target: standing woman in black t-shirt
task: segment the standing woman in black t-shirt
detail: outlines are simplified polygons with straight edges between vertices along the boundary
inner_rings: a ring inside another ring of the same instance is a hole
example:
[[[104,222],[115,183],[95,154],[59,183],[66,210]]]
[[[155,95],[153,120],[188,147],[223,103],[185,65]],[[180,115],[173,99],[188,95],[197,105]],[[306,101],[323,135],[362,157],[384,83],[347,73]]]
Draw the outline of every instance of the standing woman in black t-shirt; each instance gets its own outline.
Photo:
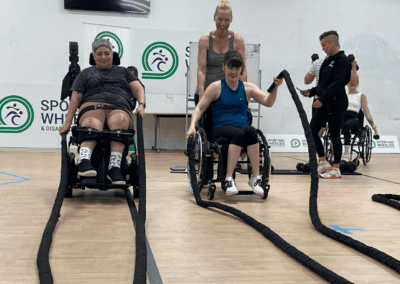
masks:
[[[351,64],[344,51],[340,51],[339,37],[336,31],[324,32],[320,37],[320,41],[323,51],[328,55],[321,67],[319,81],[317,86],[309,90],[305,90],[301,91],[303,96],[312,96],[317,95],[320,97],[313,103],[313,107],[317,109],[314,114],[310,123],[311,129],[319,158],[318,174],[323,178],[328,178],[332,179],[341,178],[341,173],[339,167],[342,154],[342,145],[340,137],[340,133],[343,122],[343,117],[348,105],[348,99],[345,88],[350,79],[351,69]],[[327,161],[322,142],[318,135],[319,130],[328,122],[330,137],[333,145],[334,159],[333,168]]]

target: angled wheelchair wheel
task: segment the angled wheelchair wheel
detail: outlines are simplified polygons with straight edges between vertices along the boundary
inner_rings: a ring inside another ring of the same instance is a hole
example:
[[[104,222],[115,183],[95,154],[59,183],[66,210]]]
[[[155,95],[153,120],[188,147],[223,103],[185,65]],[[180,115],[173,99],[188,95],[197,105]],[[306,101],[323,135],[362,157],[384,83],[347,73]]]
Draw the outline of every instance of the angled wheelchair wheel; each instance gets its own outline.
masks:
[[[216,189],[216,186],[213,184],[209,186],[208,189],[207,194],[208,200],[213,200],[214,198],[215,193]]]
[[[366,126],[364,131],[363,132],[362,143],[361,148],[362,146],[361,153],[361,157],[363,161],[364,166],[365,165],[370,161],[372,152],[372,132],[370,127],[368,126]]]
[[[67,189],[65,195],[66,198],[72,198],[73,188],[73,184],[77,182],[77,178],[78,168],[75,163],[75,154],[71,152],[67,152],[68,158],[68,176]]]
[[[330,139],[329,127],[323,134],[322,136],[324,148],[324,152],[325,150],[327,160],[330,161],[333,159],[333,152],[332,143]]]
[[[205,131],[201,128],[200,127],[197,131],[197,136],[195,142],[194,148],[195,156],[195,168],[196,172],[197,184],[199,188],[200,193],[202,189],[206,182],[207,168],[206,146],[206,136]],[[190,181],[190,174],[188,170],[188,175]],[[189,164],[188,167],[189,169]]]
[[[268,193],[270,189],[269,180],[271,173],[271,157],[268,144],[266,139],[261,130],[257,129],[257,133],[259,141],[260,147],[260,152],[259,156],[260,162],[260,174],[262,178],[262,182],[261,185],[264,190],[264,194],[263,194],[262,198],[265,199],[268,197]]]

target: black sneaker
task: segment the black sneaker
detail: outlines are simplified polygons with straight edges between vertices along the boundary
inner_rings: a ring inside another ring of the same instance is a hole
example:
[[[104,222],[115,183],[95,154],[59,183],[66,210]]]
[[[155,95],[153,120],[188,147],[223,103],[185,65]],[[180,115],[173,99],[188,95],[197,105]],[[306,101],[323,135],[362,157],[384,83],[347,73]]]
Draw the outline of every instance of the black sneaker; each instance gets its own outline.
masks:
[[[122,184],[120,185],[126,184],[125,180],[122,175],[120,169],[121,168],[116,167],[112,167],[108,172],[107,178],[113,183],[111,184]]]
[[[97,173],[95,169],[92,165],[89,159],[82,159],[79,165],[78,176],[89,177],[94,177],[98,174]]]

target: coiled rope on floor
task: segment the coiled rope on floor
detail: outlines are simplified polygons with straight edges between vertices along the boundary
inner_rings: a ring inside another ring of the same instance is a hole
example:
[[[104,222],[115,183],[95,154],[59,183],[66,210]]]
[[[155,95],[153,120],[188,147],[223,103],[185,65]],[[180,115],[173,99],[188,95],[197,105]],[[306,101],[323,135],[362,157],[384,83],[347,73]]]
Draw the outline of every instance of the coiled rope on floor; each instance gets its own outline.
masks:
[[[352,248],[372,258],[393,269],[398,273],[400,273],[400,262],[396,259],[389,255],[372,247],[368,246],[363,243],[353,239],[351,237],[344,235],[325,226],[319,218],[317,201],[318,195],[318,180],[317,165],[315,145],[313,139],[310,126],[307,117],[300,100],[291,80],[289,73],[285,69],[277,76],[281,78],[284,77],[288,88],[296,105],[305,133],[308,145],[311,171],[311,187],[309,208],[309,212],[312,223],[317,230],[323,234]]]
[[[400,203],[393,200],[395,200],[400,201],[400,195],[388,194],[376,194],[372,196],[372,200],[376,202],[382,203],[390,206],[398,210],[400,210]]]
[[[137,216],[132,215],[132,218],[137,217],[136,226],[136,256],[135,263],[134,284],[146,284],[147,262],[147,253],[145,227],[146,213],[146,180],[145,161],[143,135],[143,119],[139,114],[137,117],[137,132],[139,164],[138,171],[139,179],[138,183],[139,191],[139,208]],[[40,284],[53,284],[54,282],[49,261],[49,253],[55,228],[59,218],[61,209],[68,185],[68,163],[69,157],[67,151],[67,146],[66,135],[63,133],[61,144],[61,177],[57,195],[47,224],[44,230],[38,252],[37,259],[37,264]],[[133,196],[127,188],[125,192],[129,207],[135,206],[132,200]]]

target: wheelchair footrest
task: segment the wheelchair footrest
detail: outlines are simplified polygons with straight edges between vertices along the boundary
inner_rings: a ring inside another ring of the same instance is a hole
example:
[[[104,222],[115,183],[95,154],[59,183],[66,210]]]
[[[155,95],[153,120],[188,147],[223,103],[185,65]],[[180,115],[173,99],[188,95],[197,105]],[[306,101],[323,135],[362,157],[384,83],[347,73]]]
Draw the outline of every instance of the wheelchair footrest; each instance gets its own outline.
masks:
[[[257,194],[252,191],[248,190],[246,191],[238,191],[238,194],[236,195],[250,195]]]
[[[97,182],[96,177],[92,177],[94,178],[82,178],[80,182],[75,185],[78,187],[85,187],[95,189],[105,190],[110,189],[118,188],[122,188],[124,189],[129,187],[132,186],[132,185],[128,183],[124,184],[115,184],[107,183],[104,189],[102,184]]]

